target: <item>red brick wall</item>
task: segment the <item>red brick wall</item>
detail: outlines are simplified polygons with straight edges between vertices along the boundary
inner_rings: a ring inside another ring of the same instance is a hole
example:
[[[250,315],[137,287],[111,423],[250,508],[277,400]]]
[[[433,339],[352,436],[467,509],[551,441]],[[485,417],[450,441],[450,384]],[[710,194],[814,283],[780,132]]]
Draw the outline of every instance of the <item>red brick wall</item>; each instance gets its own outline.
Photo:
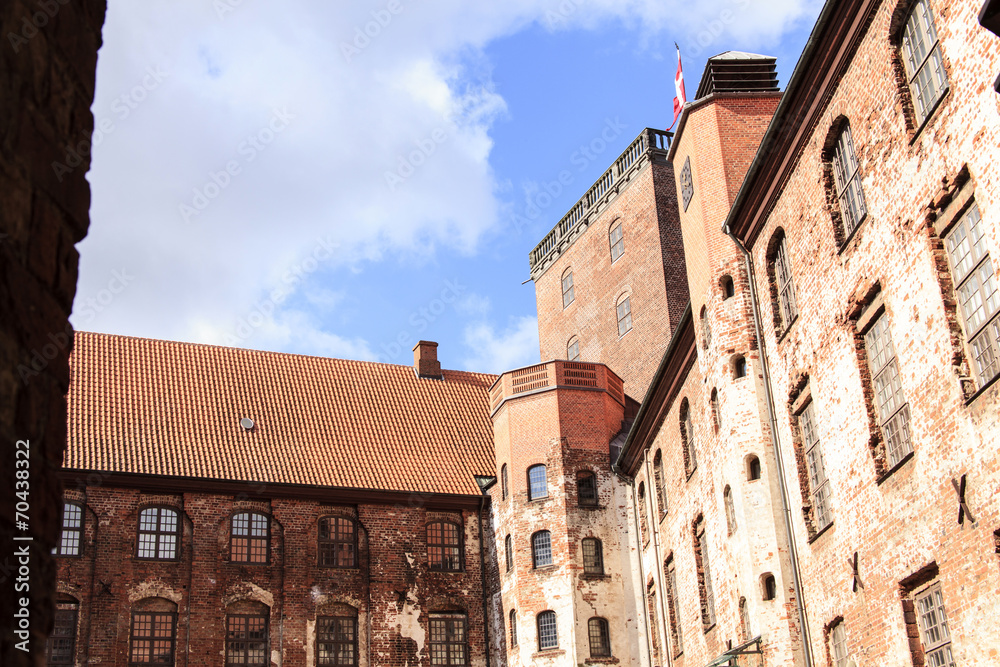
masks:
[[[78,662],[127,665],[131,610],[139,600],[157,596],[175,601],[178,610],[177,665],[217,664],[222,660],[226,606],[235,601],[256,600],[270,607],[270,645],[272,664],[299,665],[315,665],[315,619],[335,604],[347,604],[358,610],[360,665],[429,665],[428,612],[457,610],[466,612],[471,665],[485,665],[486,644],[477,510],[439,511],[422,507],[418,495],[410,505],[335,506],[288,498],[245,500],[210,493],[146,494],[134,489],[92,485],[84,490],[69,489],[66,498],[86,503],[86,537],[81,558],[58,557],[59,591],[80,601],[80,621],[76,652]],[[142,506],[154,500],[184,512],[181,556],[177,562],[156,562],[136,559],[137,515]],[[271,560],[267,565],[229,563],[229,517],[239,510],[261,511],[272,516]],[[318,567],[317,524],[319,517],[332,515],[355,518],[361,526],[357,569],[335,569]],[[456,521],[464,526],[464,572],[429,571],[425,524],[439,519]]]

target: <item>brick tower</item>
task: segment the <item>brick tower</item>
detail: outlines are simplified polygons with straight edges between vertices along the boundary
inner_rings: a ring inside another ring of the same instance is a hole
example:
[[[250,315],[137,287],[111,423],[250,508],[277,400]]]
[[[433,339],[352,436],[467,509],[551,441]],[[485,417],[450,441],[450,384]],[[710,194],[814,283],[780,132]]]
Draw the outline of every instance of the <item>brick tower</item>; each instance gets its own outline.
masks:
[[[541,359],[564,359],[605,363],[624,379],[626,395],[638,400],[642,397],[688,299],[684,254],[678,222],[673,170],[666,158],[672,134],[646,128],[532,251],[528,257],[536,291]]]

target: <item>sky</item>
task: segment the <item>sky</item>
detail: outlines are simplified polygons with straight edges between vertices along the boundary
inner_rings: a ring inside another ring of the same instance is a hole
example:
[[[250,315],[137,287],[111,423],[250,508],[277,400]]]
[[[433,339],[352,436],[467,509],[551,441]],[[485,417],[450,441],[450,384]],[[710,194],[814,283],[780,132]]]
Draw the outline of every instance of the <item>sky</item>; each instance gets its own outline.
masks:
[[[704,0],[696,4],[667,0],[381,0],[352,2],[235,0],[110,0],[98,60],[90,181],[92,192],[90,232],[80,244],[80,275],[71,323],[81,330],[410,365],[417,340],[435,340],[443,367],[494,373],[537,362],[539,355],[534,287],[528,280],[528,253],[644,128],[666,129],[671,124],[677,42],[681,48],[688,96],[693,97],[707,57],[732,49],[775,55],[784,88],[822,5],[818,0]],[[602,152],[579,151],[599,137],[610,138]],[[572,182],[559,189],[556,177],[566,169]]]

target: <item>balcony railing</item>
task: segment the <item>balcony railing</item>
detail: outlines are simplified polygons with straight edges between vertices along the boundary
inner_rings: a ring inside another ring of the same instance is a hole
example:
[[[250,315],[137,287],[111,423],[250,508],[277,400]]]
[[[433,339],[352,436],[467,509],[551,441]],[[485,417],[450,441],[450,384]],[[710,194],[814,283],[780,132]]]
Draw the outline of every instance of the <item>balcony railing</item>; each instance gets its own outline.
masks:
[[[532,278],[537,278],[548,264],[549,256],[560,250],[563,243],[575,228],[584,222],[589,225],[591,216],[596,215],[605,203],[618,193],[623,185],[628,183],[634,175],[648,163],[653,153],[665,157],[674,134],[646,127],[639,135],[563,217],[538,245],[528,254]]]

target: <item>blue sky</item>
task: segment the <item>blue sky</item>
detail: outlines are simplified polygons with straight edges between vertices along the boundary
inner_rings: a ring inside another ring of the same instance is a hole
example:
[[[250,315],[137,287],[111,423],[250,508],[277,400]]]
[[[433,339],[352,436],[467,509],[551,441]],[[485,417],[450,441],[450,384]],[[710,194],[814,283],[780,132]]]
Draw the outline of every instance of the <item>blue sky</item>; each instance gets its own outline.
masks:
[[[417,339],[437,340],[444,367],[497,372],[538,360],[534,289],[528,278],[527,253],[645,126],[664,129],[671,123],[676,40],[682,47],[688,95],[693,97],[706,57],[732,48],[776,55],[782,86],[792,70],[821,5],[813,0],[712,0],[691,6],[645,0],[514,0],[503,4],[393,0],[342,4],[297,0],[279,4],[248,0],[135,3],[111,0],[98,62],[90,234],[81,244],[80,282],[72,320],[77,329],[309,354],[410,364]],[[550,199],[538,197],[562,170],[570,170],[573,181]],[[603,152],[587,160],[577,150],[601,135],[612,138]]]

